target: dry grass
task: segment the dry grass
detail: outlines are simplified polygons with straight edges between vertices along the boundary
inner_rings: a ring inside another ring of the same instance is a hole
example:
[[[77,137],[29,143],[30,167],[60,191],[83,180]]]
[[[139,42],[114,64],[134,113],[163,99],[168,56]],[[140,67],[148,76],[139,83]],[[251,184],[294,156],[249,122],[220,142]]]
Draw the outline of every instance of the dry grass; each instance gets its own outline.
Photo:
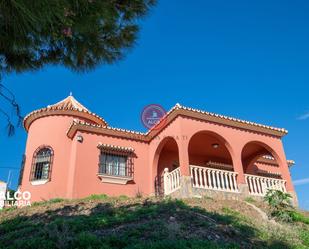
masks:
[[[0,212],[0,248],[84,248],[145,248],[149,249],[154,248],[263,248],[308,248],[309,244],[307,230],[308,226],[300,223],[286,224],[281,224],[263,219],[258,211],[243,202],[233,201],[214,200],[209,198],[178,200],[147,198],[128,198],[124,196],[117,198],[113,198],[101,195],[78,200],[52,200],[48,202],[36,204],[32,207]],[[265,208],[262,204],[254,204]],[[42,246],[41,240],[45,242]]]

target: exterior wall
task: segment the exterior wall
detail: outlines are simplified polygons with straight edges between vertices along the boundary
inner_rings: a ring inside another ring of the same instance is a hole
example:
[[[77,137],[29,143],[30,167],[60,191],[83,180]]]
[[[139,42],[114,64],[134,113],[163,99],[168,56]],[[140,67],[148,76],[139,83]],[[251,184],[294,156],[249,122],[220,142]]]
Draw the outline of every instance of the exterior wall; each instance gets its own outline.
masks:
[[[70,172],[74,179],[71,194],[68,198],[80,198],[88,196],[92,194],[105,194],[114,196],[119,195],[135,196],[139,192],[145,195],[150,195],[150,189],[148,184],[151,180],[150,176],[150,172],[148,169],[148,147],[146,143],[130,140],[107,136],[105,136],[80,132],[79,134],[83,136],[83,143],[76,142],[76,134],[73,139],[73,143],[77,143],[76,146],[74,170]],[[97,175],[98,169],[100,151],[97,147],[100,142],[107,144],[134,148],[134,179],[132,183],[130,182],[125,185],[110,183],[103,183]]]
[[[200,131],[210,131],[222,138],[232,158],[234,171],[238,172],[237,180],[239,185],[245,185],[245,180],[241,154],[245,145],[250,142],[258,142],[270,150],[277,161],[279,166],[277,170],[287,182],[287,191],[293,193],[294,191],[281,139],[277,137],[240,129],[182,116],[178,116],[161,131],[148,143],[130,139],[94,134],[86,132],[78,132],[71,140],[65,135],[73,119],[73,116],[50,116],[36,119],[30,126],[26,148],[26,160],[21,190],[32,192],[32,201],[38,201],[57,197],[68,198],[80,198],[95,194],[122,195],[134,196],[138,193],[145,195],[153,195],[155,191],[155,179],[158,173],[158,167],[168,165],[177,158],[180,166],[181,175],[188,180],[190,175],[188,146],[191,138]],[[100,151],[97,147],[100,142],[107,144],[134,148],[134,182],[124,185],[109,183],[102,183],[97,175]],[[54,154],[51,176],[51,181],[42,185],[33,186],[29,180],[33,154],[36,149],[44,144],[53,148]],[[177,145],[178,153],[160,158],[160,154],[168,139],[174,139]],[[78,142],[76,138],[77,134],[83,136],[83,142]],[[193,159],[198,163],[204,160],[197,157]]]
[[[32,195],[32,201],[40,201],[58,197],[66,197],[67,189],[68,170],[70,165],[71,155],[72,140],[67,137],[66,133],[74,118],[73,116],[49,116],[36,119],[29,128],[25,152],[26,158],[24,169],[22,182],[20,187],[22,191],[30,191]],[[41,185],[32,185],[30,181],[30,176],[33,156],[36,149],[43,145],[50,146],[53,150],[54,154],[51,173],[51,180],[45,184]]]
[[[151,158],[155,158],[155,153],[159,153],[155,149],[157,148],[164,137],[174,137],[178,145],[179,151],[179,158],[181,171],[181,175],[190,176],[189,167],[189,161],[188,148],[190,140],[196,133],[203,131],[210,131],[215,133],[225,140],[225,145],[228,149],[231,155],[233,163],[234,171],[238,172],[238,176],[237,178],[238,184],[246,184],[245,179],[241,156],[242,150],[247,143],[252,142],[256,142],[260,143],[268,149],[272,153],[279,165],[278,172],[282,173],[282,178],[287,181],[287,192],[294,192],[294,187],[293,187],[281,139],[277,137],[253,132],[251,131],[244,130],[204,121],[200,121],[192,118],[179,116],[166,128],[158,134],[159,139],[156,138],[151,141],[150,146]],[[153,167],[154,169],[156,166],[156,160],[154,160]],[[153,170],[153,175],[155,174],[155,170]]]
[[[68,168],[70,160],[70,154],[72,141],[65,136],[67,130],[73,118],[68,116],[47,116],[39,119],[32,123],[29,130],[28,135],[25,154],[26,158],[23,177],[21,185],[21,191],[30,191],[32,195],[32,201],[38,201],[65,196],[66,190],[66,180],[68,176]],[[30,176],[32,164],[32,160],[34,153],[38,147],[43,145],[50,146],[53,150],[54,154],[51,175],[51,181],[42,185],[32,185],[30,181]]]
[[[233,161],[234,171],[239,172],[238,183],[245,183],[241,157],[242,150],[247,143],[255,141],[261,143],[269,148],[273,154],[279,165],[279,170],[282,174],[283,179],[287,179],[287,191],[294,191],[285,156],[281,139],[277,137],[269,136],[263,134],[255,133],[230,127],[220,125],[203,121],[203,122],[189,118],[181,117],[181,123],[182,128],[181,132],[189,138],[187,141],[183,141],[184,146],[188,146],[188,140],[195,134],[200,131],[208,130],[216,133],[225,139]]]
[[[173,139],[176,141],[178,148],[178,159],[181,169],[183,164],[181,161],[181,157],[179,156],[183,154],[186,155],[187,153],[182,146],[181,140],[185,140],[187,138],[182,135],[181,130],[180,124],[180,120],[181,119],[177,118],[166,127],[154,138],[150,141],[149,146],[149,151],[148,160],[149,170],[151,173],[151,180],[148,184],[152,194],[155,194],[155,180],[157,176],[160,156],[160,154],[165,144],[168,140],[169,139]]]

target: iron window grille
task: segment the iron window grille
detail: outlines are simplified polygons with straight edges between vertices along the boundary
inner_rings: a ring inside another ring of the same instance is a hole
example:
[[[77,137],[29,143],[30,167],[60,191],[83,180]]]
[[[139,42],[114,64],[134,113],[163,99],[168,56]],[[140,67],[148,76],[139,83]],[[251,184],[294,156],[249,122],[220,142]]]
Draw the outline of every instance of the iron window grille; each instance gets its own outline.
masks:
[[[125,177],[133,177],[133,158],[127,153],[116,152],[101,151],[100,157],[99,170],[99,174],[112,176]]]
[[[51,178],[51,173],[53,158],[54,153],[53,152],[52,148],[46,146],[42,146],[37,149],[34,154],[33,158],[32,167],[31,171],[30,178],[31,181],[40,180],[50,180]]]

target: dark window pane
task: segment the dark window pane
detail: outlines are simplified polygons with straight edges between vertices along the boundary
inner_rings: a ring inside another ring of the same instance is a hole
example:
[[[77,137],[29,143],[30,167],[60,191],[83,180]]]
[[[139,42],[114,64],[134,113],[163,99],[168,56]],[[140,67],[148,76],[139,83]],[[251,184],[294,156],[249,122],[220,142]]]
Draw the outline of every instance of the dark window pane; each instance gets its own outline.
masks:
[[[36,154],[34,158],[33,171],[32,176],[32,180],[50,179],[49,178],[50,171],[50,167],[52,156],[52,150],[49,148],[41,148]]]
[[[127,165],[128,158],[127,156],[111,154],[106,153],[102,153],[100,157],[100,173],[103,174],[118,176],[128,176],[128,172]]]

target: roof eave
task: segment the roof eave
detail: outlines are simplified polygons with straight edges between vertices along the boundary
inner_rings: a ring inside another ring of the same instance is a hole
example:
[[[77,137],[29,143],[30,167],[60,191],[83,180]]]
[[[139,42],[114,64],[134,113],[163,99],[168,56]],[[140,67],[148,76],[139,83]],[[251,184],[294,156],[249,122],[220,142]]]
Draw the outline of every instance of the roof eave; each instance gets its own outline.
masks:
[[[110,136],[120,137],[124,137],[129,139],[134,140],[145,142],[149,141],[148,140],[144,133],[136,132],[105,126],[105,127],[97,125],[91,125],[91,124],[79,121],[73,121],[67,132],[67,136],[71,139],[74,137],[77,131],[85,132],[89,132]]]
[[[87,119],[92,121],[98,124],[107,126],[106,125],[108,124],[102,118],[97,115],[96,114],[84,111],[80,111],[75,109],[61,109],[48,108],[44,108],[37,110],[30,113],[24,118],[23,122],[23,126],[28,133],[28,131],[32,123],[37,119],[43,117],[59,115],[67,115],[79,117]]]
[[[155,137],[159,133],[174,119],[178,116],[181,116],[190,118],[194,118],[199,120],[203,120],[208,122],[215,123],[232,127],[251,131],[269,135],[278,137],[282,137],[287,135],[288,131],[284,129],[276,128],[272,129],[266,126],[253,123],[254,122],[244,122],[246,121],[241,122],[237,119],[227,117],[221,118],[224,116],[218,115],[212,115],[206,114],[201,111],[192,111],[177,107],[175,107],[165,116],[165,124],[162,128],[157,130],[155,129],[150,130],[147,134],[151,137]]]
[[[90,124],[80,121],[74,121],[68,129],[67,136],[72,139],[77,131],[85,131],[100,134],[121,137],[125,137],[130,139],[143,141],[146,142],[150,142],[154,138],[169,124],[176,118],[180,116],[184,117],[197,119],[228,126],[260,133],[278,137],[286,136],[286,132],[278,130],[274,130],[264,127],[259,127],[253,126],[249,124],[244,124],[231,120],[227,120],[220,118],[207,115],[202,115],[199,113],[190,113],[186,110],[179,109],[175,109],[166,116],[165,125],[160,128],[162,129],[155,130],[157,129],[150,130],[147,134],[143,133],[137,132],[116,128],[108,127],[109,126],[104,127],[97,125]]]

